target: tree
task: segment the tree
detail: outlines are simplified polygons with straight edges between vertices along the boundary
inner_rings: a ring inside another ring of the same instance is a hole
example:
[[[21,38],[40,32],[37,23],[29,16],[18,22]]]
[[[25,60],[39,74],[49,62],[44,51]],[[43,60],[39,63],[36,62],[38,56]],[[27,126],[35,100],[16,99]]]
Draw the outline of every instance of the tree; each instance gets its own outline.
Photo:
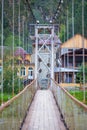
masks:
[[[5,46],[9,46],[9,47],[13,46],[13,35],[11,34],[6,38],[5,42]],[[20,42],[20,47],[22,45],[22,41],[21,40],[19,41],[19,37],[18,36],[14,36],[14,44],[15,48],[17,46],[19,46],[19,42]]]
[[[64,39],[65,27],[65,25],[61,24],[59,36],[61,40],[62,39],[63,42],[65,42]]]
[[[79,83],[81,84],[79,85],[83,84],[83,66],[82,64],[79,68],[79,72],[77,72],[76,77],[76,82]],[[87,63],[84,67],[85,75],[85,83],[87,83]]]
[[[17,75],[18,71],[18,66],[16,66],[16,64],[14,66],[13,61],[14,59],[14,63],[16,63],[16,62],[17,59],[10,55],[8,55],[10,54],[6,52],[8,51],[4,51],[5,55],[4,53],[4,58],[3,73],[3,91],[6,93],[13,93],[13,90],[16,95],[19,91],[19,80],[20,82],[21,89],[20,87],[21,90],[23,87],[22,81],[21,80],[19,76]],[[14,81],[14,85],[13,83]],[[13,88],[14,86],[14,90]]]

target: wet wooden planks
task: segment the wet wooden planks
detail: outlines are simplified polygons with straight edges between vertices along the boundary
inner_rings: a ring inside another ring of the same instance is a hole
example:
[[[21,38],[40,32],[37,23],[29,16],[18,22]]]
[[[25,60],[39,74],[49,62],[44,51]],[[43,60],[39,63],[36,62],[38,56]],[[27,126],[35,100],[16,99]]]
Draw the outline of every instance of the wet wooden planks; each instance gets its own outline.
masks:
[[[62,121],[61,122],[60,114],[57,107],[55,100],[51,91],[49,90],[38,90],[35,96],[30,108],[27,116],[23,125],[22,130],[66,130],[66,129]]]

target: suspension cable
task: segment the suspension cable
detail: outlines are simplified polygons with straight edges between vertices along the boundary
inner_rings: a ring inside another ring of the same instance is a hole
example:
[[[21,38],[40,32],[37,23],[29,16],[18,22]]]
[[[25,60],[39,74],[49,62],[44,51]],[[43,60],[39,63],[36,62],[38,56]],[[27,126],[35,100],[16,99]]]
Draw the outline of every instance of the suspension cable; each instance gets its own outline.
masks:
[[[13,71],[12,84],[12,94],[14,97],[14,0],[13,1],[13,40],[12,45],[13,57],[12,69]]]
[[[1,102],[3,106],[3,48],[4,50],[3,45],[3,18],[4,6],[4,0],[2,0],[2,29],[1,27],[2,32],[1,43],[1,53],[2,65],[2,72],[1,70],[2,75],[1,86],[1,99],[2,101]]]
[[[28,44],[27,41],[28,36],[26,36],[26,52],[28,50],[27,45]],[[28,29],[27,24],[27,20],[26,23],[26,25],[25,26],[27,32],[27,27]]]
[[[67,6],[67,41],[69,38],[69,22],[68,17],[69,11]],[[68,48],[67,49],[67,66],[69,70],[69,59]],[[69,84],[69,71],[67,74],[67,79]]]
[[[65,41],[65,20],[64,22],[64,43]],[[64,56],[64,68],[66,68],[65,61],[66,61],[65,58],[65,53]],[[64,70],[64,72],[64,83],[65,81],[65,76],[66,74]]]
[[[74,39],[74,0],[72,0],[72,36]],[[75,48],[73,48],[73,83],[75,83],[75,71],[74,73],[75,65]],[[73,46],[75,46],[75,42],[73,38]]]
[[[24,50],[25,51],[24,47],[25,35],[25,28],[24,30],[25,24],[25,14],[22,19],[22,35],[23,47],[23,52]],[[25,59],[24,58],[24,51],[23,53],[23,65],[24,71],[23,69],[24,73],[23,71],[23,78],[24,76],[26,73],[25,74],[26,70],[25,66],[24,63],[25,65],[24,61]],[[24,13],[25,11],[25,5],[24,7]]]
[[[31,8],[30,4],[28,0],[26,0],[28,7],[29,12],[30,11],[32,16],[33,16],[34,21],[36,22],[36,19]]]
[[[19,1],[19,9],[18,20],[18,24],[19,28],[18,26],[19,30],[18,32],[19,34],[19,56],[20,54],[20,0]],[[20,91],[20,69],[19,72],[19,86],[18,84],[19,88],[19,93]],[[19,60],[19,69],[20,67],[20,58]]]
[[[83,54],[83,88],[84,92],[83,96],[83,100],[85,103],[85,56],[84,43],[84,0],[82,0],[82,42]]]
[[[55,13],[54,14],[53,19],[52,17],[53,21],[56,20],[57,17],[60,9],[60,7],[63,2],[63,0],[60,0],[57,5],[57,8]]]
[[[23,35],[22,33],[23,38],[22,36],[23,40],[22,38],[23,44],[23,50],[24,48],[24,26],[25,16],[23,16],[22,23]],[[23,53],[23,61],[24,59],[24,51]],[[24,66],[24,61],[23,64]]]

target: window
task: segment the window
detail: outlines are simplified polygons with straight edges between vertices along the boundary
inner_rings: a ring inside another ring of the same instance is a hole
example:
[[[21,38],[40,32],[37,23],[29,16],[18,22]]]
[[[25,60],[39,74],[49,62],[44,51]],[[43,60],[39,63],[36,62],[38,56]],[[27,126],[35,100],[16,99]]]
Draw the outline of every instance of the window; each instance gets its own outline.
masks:
[[[29,79],[33,79],[33,68],[31,66],[28,70],[28,77]]]
[[[72,52],[73,50],[74,49],[69,49],[67,50]]]
[[[22,61],[20,60],[18,60],[16,61],[18,65],[22,64]]]
[[[21,76],[25,76],[25,67],[22,67],[21,70]]]
[[[29,68],[28,73],[31,77],[33,74],[33,68]]]

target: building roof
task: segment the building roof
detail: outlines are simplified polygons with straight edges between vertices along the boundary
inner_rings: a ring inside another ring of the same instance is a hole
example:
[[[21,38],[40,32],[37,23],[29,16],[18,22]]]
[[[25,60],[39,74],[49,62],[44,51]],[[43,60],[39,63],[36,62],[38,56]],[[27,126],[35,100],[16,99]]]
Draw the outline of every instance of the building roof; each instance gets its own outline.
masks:
[[[83,48],[83,42],[84,44],[84,48],[87,48],[87,39],[82,37],[80,34],[76,34],[76,35],[67,41],[62,44],[61,47],[62,48],[69,48],[67,49],[71,48],[70,49],[74,48],[78,48],[79,50],[79,48]]]
[[[55,67],[54,70],[55,74],[57,72],[78,72],[78,70],[77,69],[69,68],[59,67]]]
[[[25,57],[23,56],[27,54],[27,52],[21,47],[17,47],[15,52],[14,55],[17,56],[21,56],[23,58]]]

